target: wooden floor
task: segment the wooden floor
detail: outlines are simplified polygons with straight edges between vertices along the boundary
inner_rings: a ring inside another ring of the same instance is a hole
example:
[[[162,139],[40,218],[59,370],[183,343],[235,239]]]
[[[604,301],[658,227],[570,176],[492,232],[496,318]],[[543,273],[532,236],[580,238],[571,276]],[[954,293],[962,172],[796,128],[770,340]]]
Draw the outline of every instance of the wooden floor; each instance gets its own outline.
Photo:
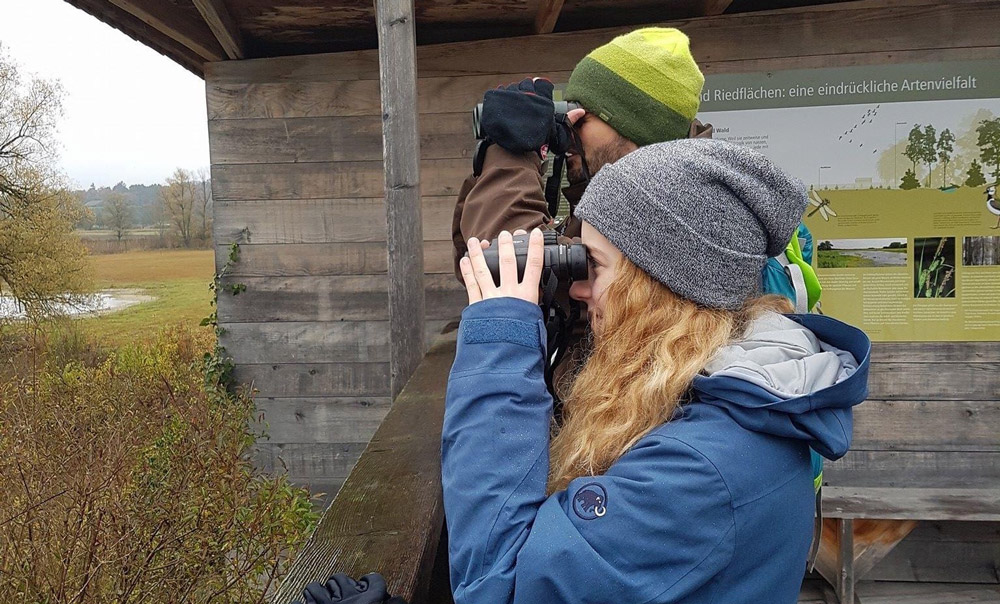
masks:
[[[1000,585],[941,583],[879,582],[861,581],[856,588],[861,604],[949,604],[982,603],[1000,604]],[[831,589],[819,580],[808,580],[804,583],[799,600],[799,604],[837,604]]]

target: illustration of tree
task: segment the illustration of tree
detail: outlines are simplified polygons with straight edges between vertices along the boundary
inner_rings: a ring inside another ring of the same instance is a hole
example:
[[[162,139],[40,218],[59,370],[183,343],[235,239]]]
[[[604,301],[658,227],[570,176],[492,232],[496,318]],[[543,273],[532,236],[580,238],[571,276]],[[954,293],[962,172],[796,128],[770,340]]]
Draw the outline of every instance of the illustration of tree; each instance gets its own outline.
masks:
[[[980,149],[981,157],[984,165],[989,165],[993,167],[993,180],[1000,180],[1000,118],[990,120],[985,120],[975,129],[978,134],[978,139],[977,143]]]
[[[979,161],[973,160],[971,166],[967,172],[967,178],[965,182],[965,186],[972,187],[979,187],[985,184],[986,180],[984,176]]]
[[[927,176],[926,187],[932,187],[932,181],[933,165],[937,158],[936,143],[937,145],[937,136],[936,129],[931,125],[927,125],[922,136],[921,154],[923,162],[927,165]]]
[[[905,190],[910,190],[915,189],[920,187],[919,181],[913,171],[908,169],[901,180],[900,189]]]
[[[833,249],[833,245],[831,241],[824,241],[820,242],[817,249],[820,251],[828,251]]]
[[[913,127],[909,133],[906,146],[903,152],[904,156],[911,160],[912,166],[911,172],[915,175],[916,169],[916,165],[918,161],[922,161],[923,155],[923,134],[921,129],[921,125],[918,124]]]
[[[949,175],[948,168],[954,148],[955,137],[949,129],[945,129],[941,133],[937,142],[936,147],[938,159],[943,163],[942,181],[942,186],[947,187],[949,184]]]

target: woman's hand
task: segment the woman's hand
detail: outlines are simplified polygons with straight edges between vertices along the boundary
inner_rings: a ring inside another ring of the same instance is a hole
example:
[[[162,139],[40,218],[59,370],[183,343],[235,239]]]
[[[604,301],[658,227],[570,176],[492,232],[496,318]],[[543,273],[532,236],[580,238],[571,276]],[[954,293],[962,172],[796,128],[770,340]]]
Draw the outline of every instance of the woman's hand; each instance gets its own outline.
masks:
[[[468,256],[461,259],[460,268],[466,287],[470,305],[485,299],[503,297],[513,297],[537,304],[539,299],[539,286],[543,265],[544,238],[540,229],[534,228],[529,237],[529,246],[523,281],[517,282],[517,265],[511,232],[503,231],[498,238],[498,250],[500,281],[500,287],[496,286],[483,255],[483,249],[490,244],[475,238],[468,239]]]

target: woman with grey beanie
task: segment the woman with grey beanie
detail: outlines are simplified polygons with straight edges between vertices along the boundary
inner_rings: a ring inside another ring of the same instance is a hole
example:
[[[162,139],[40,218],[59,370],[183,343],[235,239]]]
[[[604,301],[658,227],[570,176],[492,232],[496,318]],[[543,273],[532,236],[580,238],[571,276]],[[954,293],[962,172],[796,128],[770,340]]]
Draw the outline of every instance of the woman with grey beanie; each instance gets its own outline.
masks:
[[[510,233],[499,236],[500,286],[495,284],[475,238],[461,266],[471,305],[463,312],[456,357],[448,385],[442,447],[442,475],[455,603],[795,603],[805,565],[813,518],[813,489],[809,447],[832,460],[846,454],[851,439],[852,408],[866,397],[870,340],[860,331],[826,316],[781,314],[791,309],[784,298],[759,295],[761,270],[768,257],[782,253],[807,204],[803,185],[756,152],[720,141],[691,139],[647,146],[600,170],[577,207],[591,266],[589,280],[573,284],[571,295],[587,304],[594,339],[592,352],[570,388],[562,425],[552,431],[552,402],[544,382],[546,328],[537,301],[542,264],[540,231],[531,232],[527,269],[519,282]]]

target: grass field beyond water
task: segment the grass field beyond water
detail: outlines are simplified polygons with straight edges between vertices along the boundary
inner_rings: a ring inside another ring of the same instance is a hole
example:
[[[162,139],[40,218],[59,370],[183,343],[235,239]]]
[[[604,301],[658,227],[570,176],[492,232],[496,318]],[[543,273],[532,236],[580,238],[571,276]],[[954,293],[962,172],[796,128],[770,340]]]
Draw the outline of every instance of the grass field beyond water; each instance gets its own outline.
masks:
[[[211,292],[209,288],[214,272],[214,254],[212,250],[161,250],[90,256],[94,268],[95,286],[98,290],[113,289],[129,289],[153,297],[153,301],[142,303],[111,314],[77,320],[79,327],[99,340],[111,345],[150,339],[160,328],[180,324],[195,326],[211,312]]]

